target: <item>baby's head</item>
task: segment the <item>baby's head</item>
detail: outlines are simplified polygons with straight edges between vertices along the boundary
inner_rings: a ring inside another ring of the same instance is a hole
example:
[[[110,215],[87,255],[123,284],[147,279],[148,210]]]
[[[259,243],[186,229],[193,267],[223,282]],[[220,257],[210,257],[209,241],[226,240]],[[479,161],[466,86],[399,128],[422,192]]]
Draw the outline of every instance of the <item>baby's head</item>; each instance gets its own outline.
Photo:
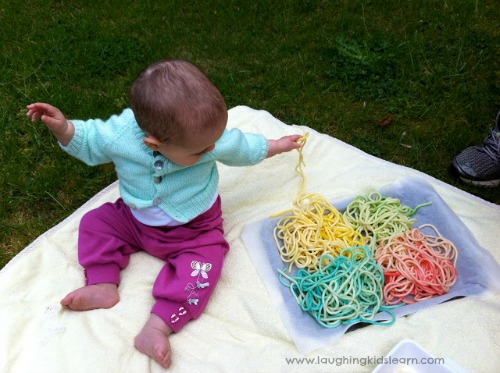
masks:
[[[183,164],[195,164],[194,157],[190,160],[184,158],[175,162],[176,154],[165,154],[164,150],[170,150],[178,148],[195,152],[199,159],[204,152],[209,151],[213,144],[223,134],[227,121],[227,107],[221,94],[207,76],[191,63],[183,60],[162,60],[148,66],[137,78],[132,85],[130,92],[130,104],[138,124],[147,135],[144,141],[149,147],[160,152],[176,163]]]

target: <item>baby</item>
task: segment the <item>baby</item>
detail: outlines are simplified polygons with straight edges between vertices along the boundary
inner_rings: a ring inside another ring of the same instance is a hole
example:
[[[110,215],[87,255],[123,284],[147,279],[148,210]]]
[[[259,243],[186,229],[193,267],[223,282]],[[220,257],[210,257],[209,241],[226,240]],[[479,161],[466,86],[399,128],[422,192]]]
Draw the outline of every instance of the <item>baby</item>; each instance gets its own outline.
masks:
[[[107,203],[85,214],[80,222],[78,240],[78,259],[84,270],[86,281],[85,286],[71,292],[61,300],[61,305],[68,309],[79,311],[113,307],[119,300],[120,271],[127,266],[131,254],[142,250],[166,262],[155,280],[152,291],[155,301],[149,318],[134,341],[136,349],[152,358],[165,368],[171,364],[170,334],[179,331],[187,322],[200,316],[220,277],[224,256],[230,247],[224,237],[216,161],[232,166],[254,165],[277,154],[299,148],[299,135],[286,136],[276,140],[266,140],[262,135],[245,133],[237,129],[226,130],[228,115],[224,99],[218,90],[200,70],[191,63],[181,60],[162,60],[147,67],[133,83],[130,92],[130,108],[104,121],[98,119],[85,121],[66,119],[60,110],[46,103],[35,103],[27,106],[27,116],[34,121],[40,118],[55,136],[63,150],[89,165],[114,162],[119,182],[120,197],[115,203]]]

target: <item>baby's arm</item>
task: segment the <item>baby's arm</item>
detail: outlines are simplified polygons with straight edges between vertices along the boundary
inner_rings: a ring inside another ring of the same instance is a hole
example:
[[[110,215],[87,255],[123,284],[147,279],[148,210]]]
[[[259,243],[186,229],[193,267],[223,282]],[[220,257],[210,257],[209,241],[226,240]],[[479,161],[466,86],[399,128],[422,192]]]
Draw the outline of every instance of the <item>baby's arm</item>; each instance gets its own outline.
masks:
[[[273,156],[281,153],[290,151],[294,149],[297,149],[301,147],[301,144],[297,141],[303,137],[300,135],[288,135],[290,136],[285,136],[277,140],[268,140],[269,148],[266,158],[269,158]]]
[[[26,115],[31,118],[32,121],[36,121],[39,117],[41,119],[57,139],[63,146],[67,146],[73,137],[75,130],[72,122],[67,120],[60,110],[46,103],[35,103],[27,106],[28,111]]]

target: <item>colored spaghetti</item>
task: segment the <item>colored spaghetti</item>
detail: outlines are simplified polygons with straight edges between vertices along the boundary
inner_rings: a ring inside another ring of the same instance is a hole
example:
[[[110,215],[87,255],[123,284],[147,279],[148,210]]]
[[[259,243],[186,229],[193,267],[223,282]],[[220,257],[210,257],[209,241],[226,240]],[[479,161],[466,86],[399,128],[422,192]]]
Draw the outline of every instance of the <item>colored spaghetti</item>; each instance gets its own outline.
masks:
[[[410,304],[447,293],[449,289],[456,281],[456,272],[455,267],[457,256],[457,250],[452,242],[442,237],[433,225],[424,225],[419,228],[415,228],[380,241],[374,253],[374,257],[384,271],[385,282],[383,290],[385,304],[392,305],[402,303]],[[426,227],[431,228],[435,231],[436,235],[424,234],[421,230]]]
[[[364,239],[360,234],[344,222],[342,215],[324,198],[317,194],[300,194],[293,203],[292,215],[286,216],[279,220],[274,230],[274,236],[282,261],[289,264],[289,273],[294,264],[297,268],[305,268],[310,271],[317,271],[318,261],[322,255],[329,255],[335,258],[340,255],[341,249],[364,245]]]
[[[308,138],[308,133],[299,140],[303,146],[298,149],[299,155],[299,160],[296,170],[302,180],[298,194],[293,203],[292,209],[273,215],[273,217],[287,213],[291,213],[278,221],[274,231],[274,236],[282,261],[289,264],[289,273],[294,265],[298,268],[308,270],[312,272],[317,270],[319,258],[323,255],[329,255],[334,258],[340,255],[340,251],[345,248],[364,245],[364,238],[351,227],[345,223],[341,213],[324,198],[318,194],[305,194],[305,178],[303,170],[304,164],[302,150]]]
[[[416,220],[412,217],[420,207],[431,203],[422,204],[412,208],[400,204],[400,199],[385,197],[376,192],[356,197],[347,207],[343,215],[320,194],[306,194],[302,146],[299,150],[299,160],[296,171],[301,178],[300,189],[290,209],[274,216],[286,215],[279,220],[274,230],[274,237],[282,261],[288,265],[287,271],[278,269],[280,282],[288,287],[302,310],[311,314],[318,323],[329,328],[361,322],[390,326],[396,319],[390,309],[397,306],[416,302],[446,293],[456,280],[455,266],[457,251],[451,242],[441,236],[434,226],[425,225],[417,229],[411,229]],[[373,320],[377,312],[387,312],[390,316],[389,320],[382,322]],[[424,234],[421,228],[432,227],[437,235]],[[305,145],[308,133],[298,141]],[[291,274],[294,265],[298,270],[295,275]]]
[[[327,254],[321,256],[317,270],[313,273],[303,270],[299,270],[296,276],[291,276],[280,270],[280,282],[289,288],[302,310],[311,314],[318,323],[327,328],[333,328],[343,324],[351,324],[359,322],[364,322],[374,324],[390,325],[395,321],[395,317],[388,307],[382,305],[382,297],[383,275],[381,267],[375,262],[367,246],[342,249],[340,256],[334,258]],[[390,320],[386,322],[373,321],[376,312],[385,311],[390,315]]]
[[[428,205],[429,203],[419,205],[413,209],[407,206],[401,204],[399,199],[381,196],[379,192],[373,192],[364,196],[357,196],[347,207],[343,215],[345,222],[352,226],[356,231],[360,233],[369,240],[374,237],[378,240],[409,230],[417,220],[412,217],[420,207]]]

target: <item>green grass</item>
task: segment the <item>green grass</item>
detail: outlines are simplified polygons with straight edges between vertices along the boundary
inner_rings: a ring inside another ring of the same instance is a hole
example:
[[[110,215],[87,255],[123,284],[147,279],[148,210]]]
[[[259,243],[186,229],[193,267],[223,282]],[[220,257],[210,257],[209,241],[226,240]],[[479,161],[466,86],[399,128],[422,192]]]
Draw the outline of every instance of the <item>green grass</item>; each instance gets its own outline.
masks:
[[[469,145],[480,144],[493,122],[500,101],[499,72],[499,4],[496,0],[479,1],[352,1],[289,0],[277,1],[79,1],[13,0],[0,3],[1,79],[0,84],[0,268],[39,235],[63,219],[97,192],[116,179],[110,165],[91,168],[65,155],[42,124],[29,122],[25,116],[25,105],[35,101],[46,101],[58,107],[70,118],[105,118],[127,107],[127,89],[134,78],[149,62],[168,57],[189,59],[201,67],[221,90],[229,107],[244,105],[267,110],[286,123],[305,124],[351,144],[373,155],[417,169],[492,202],[500,204],[500,189],[484,189],[469,187],[455,180],[449,172],[449,165],[454,155]],[[378,122],[390,114],[395,118],[384,127]]]

